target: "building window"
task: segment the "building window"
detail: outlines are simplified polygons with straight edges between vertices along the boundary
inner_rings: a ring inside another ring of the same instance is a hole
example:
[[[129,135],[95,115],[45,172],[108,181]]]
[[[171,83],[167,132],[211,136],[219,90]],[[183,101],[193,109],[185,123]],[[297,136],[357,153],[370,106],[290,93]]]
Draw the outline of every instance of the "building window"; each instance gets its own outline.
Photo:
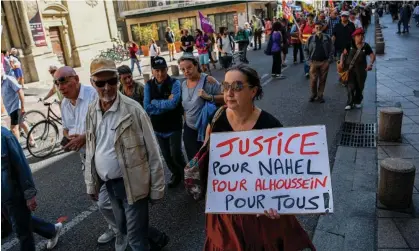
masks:
[[[179,18],[179,25],[180,29],[186,29],[188,30],[190,35],[193,35],[195,30],[196,30],[197,26],[196,17],[194,16],[195,17],[191,17]]]
[[[232,12],[230,13],[223,13],[211,15],[208,15],[208,17],[211,22],[214,26],[215,31],[218,33],[220,27],[227,27],[229,31],[235,31],[234,20],[234,16],[238,14],[236,12]]]
[[[168,22],[164,20],[165,21],[161,21],[149,23],[140,24],[140,27],[144,27],[151,26],[152,32],[152,36],[155,41],[156,41],[157,45],[161,47],[164,51],[166,49],[167,45],[167,44],[165,41],[165,37],[166,29],[168,26]]]

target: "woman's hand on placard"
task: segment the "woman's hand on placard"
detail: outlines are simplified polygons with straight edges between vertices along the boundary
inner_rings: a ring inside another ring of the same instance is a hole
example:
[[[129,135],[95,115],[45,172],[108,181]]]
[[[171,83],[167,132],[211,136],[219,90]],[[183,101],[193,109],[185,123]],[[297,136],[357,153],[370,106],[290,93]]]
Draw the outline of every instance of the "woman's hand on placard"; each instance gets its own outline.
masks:
[[[272,208],[268,210],[264,210],[264,215],[269,218],[272,219],[278,219],[280,218],[280,214],[277,213],[279,212],[275,209],[272,209]],[[259,217],[262,215],[260,214],[255,215],[258,217]]]

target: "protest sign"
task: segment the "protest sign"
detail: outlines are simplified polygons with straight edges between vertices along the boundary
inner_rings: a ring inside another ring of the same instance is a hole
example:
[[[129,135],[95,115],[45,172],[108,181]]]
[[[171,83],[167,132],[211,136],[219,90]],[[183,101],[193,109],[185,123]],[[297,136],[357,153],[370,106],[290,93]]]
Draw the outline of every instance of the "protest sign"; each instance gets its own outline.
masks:
[[[270,208],[277,209],[280,214],[304,214],[333,212],[333,204],[331,180],[325,126],[306,126],[304,127],[282,128],[237,132],[213,133],[210,137],[210,151],[206,209],[206,213],[239,213],[252,214],[261,213]]]

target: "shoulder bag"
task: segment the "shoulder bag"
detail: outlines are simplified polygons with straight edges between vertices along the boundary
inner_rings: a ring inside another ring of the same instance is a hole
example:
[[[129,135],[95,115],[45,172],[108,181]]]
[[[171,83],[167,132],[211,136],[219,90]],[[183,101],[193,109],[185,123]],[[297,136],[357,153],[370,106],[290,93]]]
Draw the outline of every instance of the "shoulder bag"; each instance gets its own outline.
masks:
[[[353,67],[359,55],[362,50],[362,48],[359,49],[358,48],[353,58],[350,63],[348,70],[344,71],[343,68],[343,64],[342,59],[337,62],[337,65],[338,73],[342,82],[346,83],[347,82],[349,77],[349,73]]]
[[[209,152],[210,142],[209,137],[197,153],[192,160],[191,159],[184,169],[184,185],[187,192],[190,195],[197,201],[205,197],[206,190],[207,186],[208,170],[209,160]],[[215,123],[219,118],[223,112],[227,108],[224,106],[218,109],[215,114],[211,122],[210,129],[210,134],[212,130]]]

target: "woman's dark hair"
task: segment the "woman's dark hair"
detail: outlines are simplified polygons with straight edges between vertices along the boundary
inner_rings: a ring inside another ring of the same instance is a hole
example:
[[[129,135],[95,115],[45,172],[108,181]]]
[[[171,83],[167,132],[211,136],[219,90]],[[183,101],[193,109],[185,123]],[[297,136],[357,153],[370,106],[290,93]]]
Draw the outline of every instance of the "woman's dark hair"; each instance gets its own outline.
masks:
[[[202,37],[203,33],[202,30],[198,29],[196,29],[195,32],[198,32]]]
[[[1,53],[5,55],[6,55],[7,51],[8,50],[1,50]]]
[[[200,67],[199,61],[194,57],[192,56],[183,56],[178,59],[178,64],[179,64],[184,61],[190,61],[193,65],[198,67],[198,72],[201,73],[202,71]]]
[[[126,65],[122,65],[117,68],[118,74],[119,76],[123,74],[132,74],[132,72],[129,66]]]
[[[258,89],[254,99],[258,100],[262,99],[263,95],[263,92],[260,79],[258,74],[257,71],[250,67],[246,65],[237,65],[239,66],[235,66],[228,69],[227,72],[232,71],[238,71],[245,75],[247,79],[248,84],[252,87],[257,87]]]
[[[221,35],[225,33],[223,32],[228,28],[226,27],[220,27],[219,30]]]
[[[276,22],[272,25],[272,30],[275,31],[280,31],[282,27],[282,24],[278,21]]]

